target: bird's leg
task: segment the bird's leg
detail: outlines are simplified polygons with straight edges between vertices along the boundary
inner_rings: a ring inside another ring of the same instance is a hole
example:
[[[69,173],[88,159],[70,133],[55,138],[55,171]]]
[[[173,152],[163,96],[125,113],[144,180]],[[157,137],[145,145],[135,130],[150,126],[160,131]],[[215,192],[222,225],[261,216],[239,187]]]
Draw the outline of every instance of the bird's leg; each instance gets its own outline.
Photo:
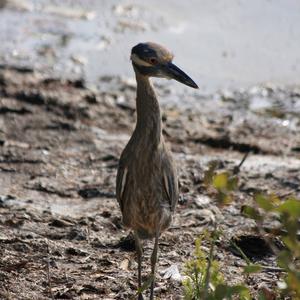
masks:
[[[152,280],[151,285],[150,296],[150,300],[153,300],[154,298],[154,294],[155,276],[156,266],[158,250],[158,245],[159,233],[159,229],[156,233],[154,247],[153,252],[151,256],[151,274]]]
[[[143,252],[141,243],[139,238],[136,232],[134,233],[135,241],[135,245],[138,257],[138,300],[143,300],[143,297],[141,291],[141,285],[142,287],[141,278],[141,270],[142,254]]]

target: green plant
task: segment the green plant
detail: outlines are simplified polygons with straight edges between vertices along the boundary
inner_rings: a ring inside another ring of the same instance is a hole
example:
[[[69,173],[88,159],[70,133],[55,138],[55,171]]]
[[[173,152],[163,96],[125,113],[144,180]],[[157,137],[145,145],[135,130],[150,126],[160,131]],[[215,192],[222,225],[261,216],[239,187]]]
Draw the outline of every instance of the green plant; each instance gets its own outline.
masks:
[[[209,166],[209,169],[205,173],[204,179],[204,183],[208,190],[213,190],[214,196],[217,201],[219,205],[225,205],[229,204],[232,200],[232,192],[237,188],[238,184],[238,178],[235,172],[225,171],[220,172],[216,172],[217,164],[215,161],[212,161]]]
[[[219,266],[217,261],[213,259],[214,246],[217,238],[217,230],[215,226],[214,232],[210,234],[206,232],[201,237],[196,240],[194,258],[186,263],[185,271],[186,279],[183,281],[185,300],[212,300],[233,299],[234,296],[238,296],[241,299],[250,299],[250,295],[248,289],[242,285],[233,285],[233,286],[226,284],[222,275],[219,269]],[[201,247],[201,243],[204,238],[210,242],[210,249],[208,259]]]
[[[187,277],[184,282],[185,300],[211,300],[232,299],[233,296],[237,296],[241,299],[250,299],[249,289],[243,285],[236,285],[232,286],[226,283],[225,282],[219,268],[218,262],[213,259],[215,243],[218,237],[217,224],[215,223],[214,231],[211,234],[207,233],[203,234],[200,238],[196,240],[195,257],[191,260],[187,262],[185,273]],[[226,171],[220,172],[216,172],[217,162],[214,161],[210,163],[209,169],[205,172],[204,183],[208,189],[215,198],[220,206],[226,205],[230,203],[232,199],[232,192],[236,189],[238,182],[237,172],[232,172]],[[201,248],[201,243],[204,237],[210,244],[209,255],[207,259],[205,254]]]
[[[300,300],[300,244],[299,240],[300,234],[300,200],[291,197],[286,199],[281,199],[275,195],[256,194],[253,198],[253,204],[249,206],[244,206],[242,211],[244,216],[254,219],[257,224],[256,229],[266,240],[277,257],[278,265],[282,268],[283,274],[282,279],[277,283],[279,299],[289,299]],[[250,299],[249,291],[245,284],[230,286],[224,280],[221,274],[217,263],[213,258],[214,247],[217,236],[217,224],[211,235],[206,234],[196,241],[195,257],[186,264],[186,272],[187,278],[184,283],[185,300],[207,300],[232,299],[232,297],[238,297],[238,299]],[[244,162],[247,156],[246,154],[239,166],[232,171],[227,171],[217,172],[217,162],[212,162],[204,177],[204,182],[209,193],[214,196],[220,206],[226,205],[231,202],[234,190],[238,187],[238,179],[237,175],[243,162]],[[273,235],[280,238],[284,245],[284,250],[278,250],[272,239],[268,237],[263,228],[263,221],[270,217],[275,217],[280,225],[272,231]],[[262,266],[252,263],[237,245],[233,245],[239,251],[246,262],[244,269],[244,273],[247,278],[251,273],[261,272]],[[201,243],[204,236],[210,243],[210,249],[208,259],[201,249]],[[257,299],[264,300],[269,298],[262,292],[260,292]]]
[[[294,299],[300,299],[300,244],[299,240],[300,220],[300,200],[296,199],[292,197],[282,200],[274,194],[269,195],[259,194],[254,195],[254,206],[244,206],[243,211],[244,215],[255,220],[257,223],[257,229],[263,234],[265,234],[263,227],[263,220],[269,217],[275,217],[280,225],[273,230],[272,234],[280,238],[284,245],[284,249],[279,251],[270,238],[267,240],[277,257],[277,263],[283,270],[285,274],[282,281],[278,282],[278,287],[282,297],[288,296]]]

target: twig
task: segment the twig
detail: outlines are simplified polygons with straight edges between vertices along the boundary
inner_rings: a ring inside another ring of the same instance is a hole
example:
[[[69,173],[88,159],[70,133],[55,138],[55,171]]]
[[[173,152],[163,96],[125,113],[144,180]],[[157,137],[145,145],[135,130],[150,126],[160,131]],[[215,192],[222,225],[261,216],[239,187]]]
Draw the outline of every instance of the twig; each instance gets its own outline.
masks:
[[[90,236],[91,232],[90,222],[88,219],[87,224],[87,240],[88,244],[91,244],[91,240]]]
[[[284,192],[278,195],[279,198],[284,198],[288,196],[290,196],[296,193],[294,192],[296,191],[290,191],[288,192]]]
[[[286,272],[283,268],[277,267],[268,266],[264,265],[259,265],[263,268],[262,269],[268,272]]]
[[[52,292],[52,286],[50,272],[50,265],[49,248],[48,241],[46,241],[47,257],[46,270],[47,268],[47,278],[49,293],[52,300],[54,300],[54,296]]]
[[[246,160],[248,156],[250,153],[250,151],[246,153],[245,154],[242,159],[238,166],[235,166],[233,170],[233,174],[236,175],[240,172],[240,169]]]
[[[285,270],[279,267],[275,267],[263,265],[259,265],[263,270],[261,271],[272,272],[286,272]],[[245,267],[248,265],[242,264],[237,263],[236,265],[235,263],[235,266],[240,267]]]
[[[241,255],[244,260],[246,261],[247,265],[253,264],[252,263],[250,259],[249,259],[243,251],[235,242],[231,240],[230,242],[238,251]]]

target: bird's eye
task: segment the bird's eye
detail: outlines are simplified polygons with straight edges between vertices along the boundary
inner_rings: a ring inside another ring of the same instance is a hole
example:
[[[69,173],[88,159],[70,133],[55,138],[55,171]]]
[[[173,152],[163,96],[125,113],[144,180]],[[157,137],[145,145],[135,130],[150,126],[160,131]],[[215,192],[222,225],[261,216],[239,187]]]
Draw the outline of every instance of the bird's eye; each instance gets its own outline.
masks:
[[[158,62],[159,61],[155,58],[150,58],[150,63],[154,65],[156,65]]]

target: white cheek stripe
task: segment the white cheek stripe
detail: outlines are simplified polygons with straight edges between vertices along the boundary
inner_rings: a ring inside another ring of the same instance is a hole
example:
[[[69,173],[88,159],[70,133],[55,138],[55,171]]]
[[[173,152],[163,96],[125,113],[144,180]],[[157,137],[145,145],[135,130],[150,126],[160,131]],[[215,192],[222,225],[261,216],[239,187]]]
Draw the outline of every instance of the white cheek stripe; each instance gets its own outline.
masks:
[[[131,57],[130,57],[132,61],[138,65],[149,67],[153,66],[149,63],[141,59],[135,54],[131,54]]]

